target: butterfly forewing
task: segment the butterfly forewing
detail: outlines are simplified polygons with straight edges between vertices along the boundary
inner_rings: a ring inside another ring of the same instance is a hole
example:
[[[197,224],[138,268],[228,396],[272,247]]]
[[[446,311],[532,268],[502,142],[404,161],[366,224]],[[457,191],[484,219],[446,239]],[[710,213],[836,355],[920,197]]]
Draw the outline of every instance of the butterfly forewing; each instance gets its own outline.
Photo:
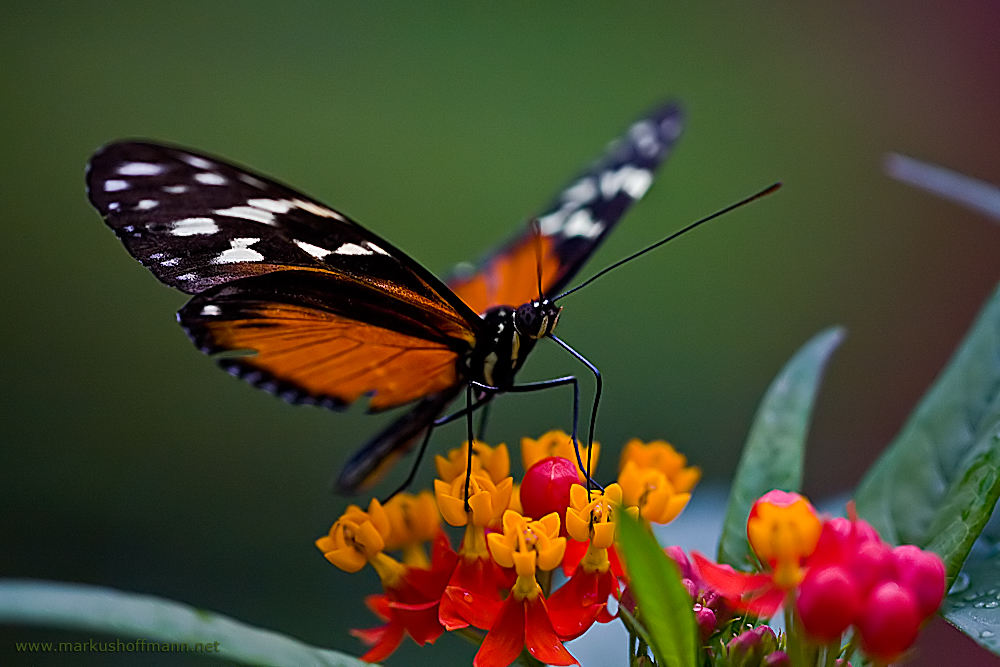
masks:
[[[610,145],[605,155],[570,183],[537,218],[537,234],[530,224],[506,244],[486,257],[472,275],[455,275],[446,283],[479,313],[494,305],[520,305],[538,297],[540,272],[542,296],[551,297],[563,290],[615,226],[630,205],[641,198],[651,185],[656,169],[670,153],[682,130],[683,116],[677,104],[666,104],[632,125],[626,133]]]
[[[437,279],[402,252],[342,214],[287,187],[216,158],[169,146],[139,142],[118,142],[105,147],[93,156],[88,173],[88,193],[91,201],[130,252],[165,284],[193,294],[232,280],[300,267],[331,271],[368,284],[376,291],[390,285],[408,300],[414,294],[425,301],[459,313],[471,322],[475,315]]]
[[[271,180],[214,158],[175,147],[139,142],[119,142],[106,147],[93,156],[88,173],[88,196],[129,251],[164,283],[195,295],[178,317],[196,344],[207,353],[238,351],[248,355],[219,361],[227,370],[291,400],[322,402],[336,407],[368,394],[375,410],[411,401],[456,383],[456,358],[472,347],[482,320],[440,281],[392,245],[333,210]]]

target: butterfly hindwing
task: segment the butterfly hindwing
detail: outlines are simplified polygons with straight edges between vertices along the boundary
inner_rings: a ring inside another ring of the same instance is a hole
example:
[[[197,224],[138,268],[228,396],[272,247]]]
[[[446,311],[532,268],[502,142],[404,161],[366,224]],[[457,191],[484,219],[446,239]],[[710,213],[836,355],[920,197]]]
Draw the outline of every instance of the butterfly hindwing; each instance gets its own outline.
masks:
[[[625,134],[610,145],[605,155],[571,182],[537,218],[538,235],[530,224],[507,243],[485,257],[471,275],[455,274],[446,283],[478,313],[496,305],[520,305],[538,297],[540,268],[542,296],[551,297],[564,289],[616,225],[630,205],[641,198],[651,185],[656,170],[670,153],[682,130],[683,114],[678,105],[670,103],[658,108],[647,116],[633,124]]]
[[[93,158],[88,173],[88,190],[91,200],[130,252],[164,283],[196,295],[179,313],[180,321],[196,344],[205,352],[246,352],[247,356],[223,358],[219,363],[232,373],[292,400],[339,406],[369,394],[371,409],[382,409],[411,401],[456,383],[456,359],[473,346],[481,319],[429,272],[393,246],[336,211],[271,180],[214,158],[171,146],[137,142],[120,142],[101,149]]]

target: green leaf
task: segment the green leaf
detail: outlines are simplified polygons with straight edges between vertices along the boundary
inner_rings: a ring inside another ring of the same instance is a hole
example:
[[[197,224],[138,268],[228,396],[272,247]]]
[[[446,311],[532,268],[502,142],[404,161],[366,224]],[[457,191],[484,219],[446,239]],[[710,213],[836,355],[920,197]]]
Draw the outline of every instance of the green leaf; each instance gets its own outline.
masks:
[[[804,457],[805,440],[814,403],[826,362],[844,337],[843,328],[835,327],[822,331],[806,343],[785,366],[769,387],[759,407],[745,445],[731,490],[717,559],[738,569],[749,569],[751,561],[746,535],[746,525],[753,503],[763,494],[774,489],[796,492],[800,490]]]
[[[269,630],[253,627],[227,617],[197,609],[184,604],[151,596],[128,593],[102,587],[54,582],[2,579],[0,583],[0,623],[47,626],[98,631],[112,636],[141,638],[150,641],[186,644],[193,649],[196,644],[218,644],[218,651],[205,652],[204,655],[254,665],[285,665],[327,667],[366,667],[367,663],[337,652],[310,646],[290,637]]]
[[[680,579],[680,573],[674,561],[667,556],[656,540],[641,524],[623,511],[619,521],[620,538],[630,578],[629,586],[638,603],[639,619],[647,631],[653,651],[661,665],[672,667],[695,667],[697,656],[697,630],[692,601]]]
[[[941,556],[945,563],[949,585],[954,581],[973,545],[989,519],[1000,495],[1000,424],[994,424],[986,435],[988,449],[982,452],[970,465],[963,476],[954,480],[937,512],[928,534],[933,536],[925,547]]]
[[[992,555],[977,558],[973,555],[962,571],[958,581],[944,601],[940,612],[945,619],[986,649],[1000,656],[1000,568],[1000,552],[995,549],[983,551]]]
[[[938,515],[946,496],[956,480],[963,479],[986,449],[994,446],[989,434],[1000,417],[1000,291],[996,291],[988,302],[950,362],[920,403],[897,437],[863,479],[856,493],[856,503],[859,514],[874,525],[884,539],[895,544],[909,543],[924,547],[935,537],[931,527],[942,523]]]

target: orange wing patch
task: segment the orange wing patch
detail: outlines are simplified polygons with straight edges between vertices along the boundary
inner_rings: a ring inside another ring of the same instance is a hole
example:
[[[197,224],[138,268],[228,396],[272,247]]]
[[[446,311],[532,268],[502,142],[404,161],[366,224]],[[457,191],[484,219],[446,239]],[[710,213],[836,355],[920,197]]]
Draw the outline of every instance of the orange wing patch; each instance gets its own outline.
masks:
[[[254,350],[257,354],[239,358],[240,363],[259,369],[314,396],[332,396],[346,403],[352,403],[364,394],[371,394],[370,409],[375,410],[390,408],[451,387],[457,382],[456,352],[443,345],[317,310],[287,304],[273,303],[253,309],[253,318],[209,321],[205,325],[215,346],[230,350]]]
[[[482,313],[489,308],[498,305],[518,306],[538,297],[538,267],[536,247],[540,245],[542,285],[542,292],[560,276],[560,262],[555,250],[555,244],[552,238],[530,234],[491,259],[483,269],[470,278],[450,281],[449,286],[475,312]]]

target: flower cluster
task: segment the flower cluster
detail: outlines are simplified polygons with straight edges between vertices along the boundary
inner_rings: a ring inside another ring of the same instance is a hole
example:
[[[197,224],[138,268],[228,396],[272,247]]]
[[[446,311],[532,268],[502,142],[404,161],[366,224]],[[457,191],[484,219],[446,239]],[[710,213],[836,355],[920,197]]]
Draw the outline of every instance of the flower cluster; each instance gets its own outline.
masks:
[[[937,555],[909,545],[890,548],[871,525],[857,517],[849,504],[850,518],[821,519],[806,499],[797,494],[775,490],[761,497],[753,507],[747,525],[748,541],[763,570],[749,575],[712,562],[697,553],[693,554],[697,572],[706,586],[722,595],[734,609],[761,618],[769,618],[784,604],[792,630],[787,651],[809,651],[811,646],[835,646],[839,655],[841,638],[853,626],[855,639],[869,657],[881,663],[891,663],[912,645],[922,624],[937,610],[945,592],[945,566]],[[802,646],[793,646],[791,640],[801,635],[806,640]]]
[[[665,523],[677,516],[687,503],[701,473],[665,442],[630,442],[623,453],[618,481],[602,490],[589,487],[580,465],[595,470],[599,452],[598,444],[577,454],[569,435],[555,430],[536,440],[526,438],[520,443],[525,474],[519,485],[514,485],[506,446],[490,447],[481,442],[468,443],[436,459],[438,476],[432,493],[398,494],[383,506],[373,499],[367,511],[352,505],[316,544],[330,562],[348,572],[357,572],[368,562],[381,578],[383,593],[366,599],[368,607],[386,622],[381,627],[353,632],[371,649],[361,658],[372,663],[390,656],[406,635],[421,645],[434,642],[444,631],[461,631],[482,642],[473,664],[477,667],[506,667],[525,651],[536,660],[555,665],[577,664],[562,643],[581,635],[595,623],[608,623],[616,617],[608,608],[609,598],[619,597],[625,573],[614,546],[616,517],[623,510],[648,522]],[[464,532],[458,552],[454,552],[439,519]],[[551,572],[560,567],[568,579],[553,591]],[[390,556],[386,551],[401,551],[402,561]],[[424,544],[432,543],[432,554],[428,559]]]

